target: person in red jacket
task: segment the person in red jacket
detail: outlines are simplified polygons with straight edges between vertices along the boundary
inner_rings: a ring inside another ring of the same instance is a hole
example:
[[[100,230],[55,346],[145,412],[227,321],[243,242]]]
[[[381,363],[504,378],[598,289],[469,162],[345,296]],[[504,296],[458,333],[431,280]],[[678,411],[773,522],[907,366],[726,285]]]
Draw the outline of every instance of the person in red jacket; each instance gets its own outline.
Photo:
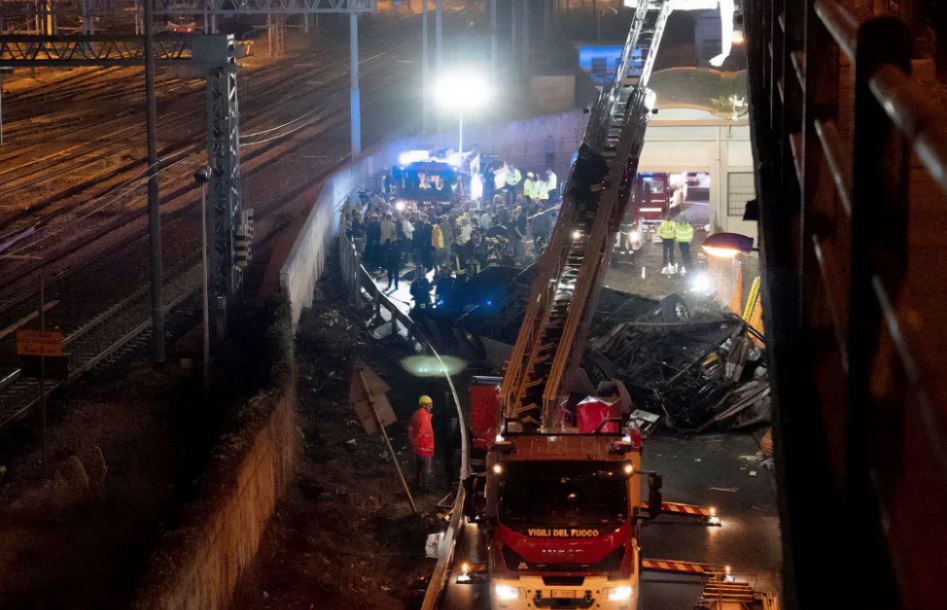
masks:
[[[430,396],[422,395],[419,399],[419,407],[413,415],[409,427],[409,440],[414,450],[416,461],[416,484],[419,490],[425,492],[429,490],[433,469],[433,457],[435,448],[432,421],[433,402]]]

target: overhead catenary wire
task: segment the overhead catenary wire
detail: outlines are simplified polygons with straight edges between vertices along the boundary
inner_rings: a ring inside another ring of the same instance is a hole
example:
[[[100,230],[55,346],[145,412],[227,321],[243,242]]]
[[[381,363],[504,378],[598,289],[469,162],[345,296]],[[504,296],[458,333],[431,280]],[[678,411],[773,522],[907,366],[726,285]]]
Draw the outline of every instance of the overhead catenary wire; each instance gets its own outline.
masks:
[[[186,149],[158,160],[154,165],[156,171],[150,171],[151,167],[145,169],[143,173],[128,179],[108,192],[90,201],[102,200],[120,190],[112,199],[92,209],[86,209],[77,217],[71,221],[58,225],[54,231],[41,230],[37,231],[38,238],[11,252],[11,256],[20,254],[60,234],[67,229],[71,227],[72,223],[81,221],[108,208],[121,200],[138,188],[146,184],[151,176],[159,177],[162,171],[169,169],[185,161],[188,157],[183,157],[167,165],[160,167],[167,160],[188,151]]]

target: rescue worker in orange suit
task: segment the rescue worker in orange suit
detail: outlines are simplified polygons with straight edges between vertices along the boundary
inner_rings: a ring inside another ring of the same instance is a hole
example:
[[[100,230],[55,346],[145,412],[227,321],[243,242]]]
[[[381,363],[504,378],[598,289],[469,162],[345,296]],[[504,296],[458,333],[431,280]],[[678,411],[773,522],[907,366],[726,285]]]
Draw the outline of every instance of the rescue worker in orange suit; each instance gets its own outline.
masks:
[[[435,448],[434,433],[432,424],[433,402],[430,396],[422,395],[419,399],[419,406],[412,417],[409,427],[409,439],[414,451],[416,460],[416,486],[422,492],[429,492],[433,473],[433,457]]]

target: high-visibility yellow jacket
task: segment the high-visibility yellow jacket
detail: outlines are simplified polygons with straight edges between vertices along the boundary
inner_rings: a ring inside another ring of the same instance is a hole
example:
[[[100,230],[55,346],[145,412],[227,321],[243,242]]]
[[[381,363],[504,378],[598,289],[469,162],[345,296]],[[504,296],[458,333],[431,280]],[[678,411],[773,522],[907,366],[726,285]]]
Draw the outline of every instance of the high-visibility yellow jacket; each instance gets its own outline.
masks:
[[[521,178],[521,172],[517,169],[514,168],[512,171],[508,171],[506,175],[506,182],[508,186],[514,186],[520,182]]]
[[[558,181],[557,176],[553,171],[548,174],[547,180],[545,184],[547,191],[556,190],[558,187]]]
[[[676,235],[675,223],[671,219],[666,219],[661,221],[658,228],[658,236],[662,239],[674,239]]]
[[[445,241],[443,233],[439,225],[435,224],[432,229],[432,246],[437,249],[443,249],[445,246]]]
[[[523,196],[530,198],[537,198],[537,181],[530,178],[526,178],[523,182]]]
[[[537,181],[535,188],[536,194],[536,198],[542,201],[546,201],[549,199],[549,195],[550,187],[548,182],[541,181]]]
[[[689,243],[693,240],[694,232],[693,226],[685,220],[683,223],[675,223],[674,227],[676,239],[679,243]]]

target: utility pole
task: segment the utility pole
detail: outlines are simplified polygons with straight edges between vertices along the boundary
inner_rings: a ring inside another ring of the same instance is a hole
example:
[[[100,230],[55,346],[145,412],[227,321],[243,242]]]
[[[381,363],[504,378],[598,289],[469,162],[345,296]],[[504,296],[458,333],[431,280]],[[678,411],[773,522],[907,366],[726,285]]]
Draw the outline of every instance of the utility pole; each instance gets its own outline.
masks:
[[[543,0],[543,39],[548,40],[550,36],[552,27],[552,10],[553,8],[551,4],[552,0]]]
[[[435,54],[436,56],[435,65],[438,78],[441,76],[442,66],[442,54],[443,50],[442,43],[442,8],[443,0],[436,0],[435,7]]]
[[[194,173],[195,181],[199,184],[201,191],[201,223],[202,245],[202,375],[205,397],[209,395],[210,381],[210,320],[209,307],[210,293],[208,259],[207,210],[206,202],[207,184],[210,179],[213,170],[210,166],[206,166]]]
[[[510,51],[510,65],[518,65],[517,59],[518,55],[518,11],[517,0],[510,0],[511,26],[511,31],[510,42],[511,46]]]
[[[523,18],[522,60],[524,81],[528,77],[529,73],[530,49],[530,29],[529,16],[530,0],[522,0],[523,12]]]
[[[429,75],[429,56],[428,9],[428,0],[422,0],[422,47],[421,51],[422,75],[422,81],[420,89],[422,97],[422,133],[427,134],[430,127],[428,91]]]
[[[353,7],[349,14],[351,78],[350,102],[351,116],[351,156],[354,161],[361,153],[361,124],[359,78],[358,41],[358,16]]]
[[[498,86],[497,80],[498,76],[498,27],[497,4],[497,0],[490,0],[491,55],[491,77],[492,85],[495,90]]]
[[[153,360],[156,365],[162,365],[165,361],[165,323],[162,294],[163,272],[160,205],[158,177],[157,134],[157,114],[155,92],[155,57],[153,39],[153,0],[144,0],[145,61],[146,113],[148,180],[148,195],[151,290],[153,344]]]

